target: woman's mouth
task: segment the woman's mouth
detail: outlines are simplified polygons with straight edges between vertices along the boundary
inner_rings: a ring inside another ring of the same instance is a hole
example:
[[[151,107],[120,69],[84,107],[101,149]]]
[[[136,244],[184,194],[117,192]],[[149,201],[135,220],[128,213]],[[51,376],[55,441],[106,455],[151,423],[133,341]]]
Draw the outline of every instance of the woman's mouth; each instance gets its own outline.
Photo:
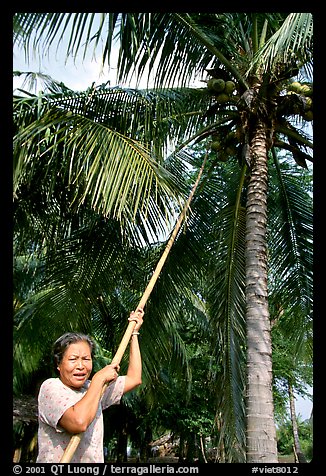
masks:
[[[83,380],[86,376],[86,374],[84,373],[76,373],[72,375],[75,377],[73,378],[76,378],[78,380]]]

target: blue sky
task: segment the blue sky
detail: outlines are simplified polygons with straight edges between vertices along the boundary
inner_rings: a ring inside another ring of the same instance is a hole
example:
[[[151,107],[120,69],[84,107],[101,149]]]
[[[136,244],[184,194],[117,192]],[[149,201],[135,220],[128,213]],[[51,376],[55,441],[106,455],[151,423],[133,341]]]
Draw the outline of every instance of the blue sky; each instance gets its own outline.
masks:
[[[296,413],[297,415],[301,414],[300,415],[303,420],[309,419],[311,412],[313,404],[313,402],[308,399],[303,399],[302,397],[298,396],[297,395],[295,403]],[[308,392],[312,394],[312,388],[310,388]]]
[[[50,53],[50,57],[46,57],[42,59],[41,65],[38,60],[33,59],[27,64],[24,57],[24,52],[14,49],[13,60],[13,64],[14,70],[40,72],[50,75],[54,79],[58,81],[62,81],[66,86],[76,91],[80,90],[84,90],[91,86],[93,82],[100,84],[110,80],[111,86],[115,86],[115,71],[114,67],[109,73],[108,68],[102,71],[100,61],[96,61],[88,58],[83,62],[77,59],[75,63],[71,58],[65,64],[65,58],[63,53],[60,54],[60,49],[58,55],[54,52]],[[14,78],[14,87],[20,87],[22,82],[22,77]]]

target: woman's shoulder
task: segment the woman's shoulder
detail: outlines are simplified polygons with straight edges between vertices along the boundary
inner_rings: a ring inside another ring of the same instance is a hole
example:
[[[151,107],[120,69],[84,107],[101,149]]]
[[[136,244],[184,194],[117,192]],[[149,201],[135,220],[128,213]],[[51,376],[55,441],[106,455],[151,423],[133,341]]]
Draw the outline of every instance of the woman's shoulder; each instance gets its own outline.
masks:
[[[38,401],[40,405],[42,401],[46,401],[52,397],[50,396],[57,394],[59,390],[60,386],[60,379],[58,378],[49,378],[45,380],[44,380],[40,386],[38,396]]]
[[[41,385],[40,386],[40,392],[44,391],[51,388],[57,388],[62,387],[62,383],[60,379],[58,378],[51,377],[43,381]]]
[[[43,381],[43,382],[40,387],[40,391],[43,390],[43,391],[49,389],[62,389],[70,393],[80,393],[80,391],[86,391],[90,385],[90,381],[88,380],[86,381],[84,385],[81,389],[75,390],[67,386],[63,383],[59,377],[52,377]]]
[[[60,379],[57,377],[50,377],[52,378],[48,378],[42,382],[41,387],[47,386],[60,385],[62,383]]]

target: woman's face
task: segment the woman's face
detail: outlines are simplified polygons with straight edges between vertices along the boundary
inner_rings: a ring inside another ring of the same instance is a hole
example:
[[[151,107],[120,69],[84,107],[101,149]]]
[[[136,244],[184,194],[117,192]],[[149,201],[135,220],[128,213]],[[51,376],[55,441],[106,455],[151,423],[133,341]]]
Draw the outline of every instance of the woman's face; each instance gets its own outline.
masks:
[[[74,389],[80,389],[91,374],[92,368],[92,363],[91,350],[89,344],[85,341],[81,341],[70,344],[66,350],[60,363],[57,367],[60,373],[60,380],[66,385]]]

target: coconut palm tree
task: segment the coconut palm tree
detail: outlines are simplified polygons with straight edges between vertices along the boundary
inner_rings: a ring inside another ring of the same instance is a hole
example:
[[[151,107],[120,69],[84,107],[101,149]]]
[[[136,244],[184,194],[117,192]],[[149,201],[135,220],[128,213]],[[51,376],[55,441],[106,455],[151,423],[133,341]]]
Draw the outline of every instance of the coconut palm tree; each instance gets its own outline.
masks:
[[[166,141],[161,138],[159,142],[153,139],[171,130],[183,147],[191,142],[211,138],[218,160],[226,160],[228,155],[236,159],[242,170],[239,190],[238,215],[243,213],[240,197],[246,194],[244,258],[245,256],[245,287],[247,348],[246,419],[247,462],[277,462],[276,435],[273,414],[270,320],[268,305],[267,238],[267,218],[268,170],[271,160],[277,168],[277,153],[281,148],[290,151],[295,162],[304,168],[311,159],[312,142],[301,125],[312,118],[312,86],[310,81],[312,62],[312,15],[308,13],[279,14],[249,13],[212,14],[146,13],[101,14],[96,34],[92,35],[92,24],[95,14],[16,14],[14,21],[17,41],[23,41],[27,52],[32,38],[34,47],[48,46],[59,33],[59,24],[70,32],[68,51],[74,54],[84,45],[85,50],[92,44],[97,45],[106,22],[109,27],[103,52],[103,62],[109,58],[115,31],[119,42],[118,80],[124,80],[134,73],[140,78],[146,65],[151,70],[157,62],[155,86],[170,86],[176,81],[183,88],[195,74],[207,72],[207,87],[200,91],[209,105],[195,114],[190,106],[183,111],[183,119],[189,118],[188,127],[178,127],[180,114],[165,115],[166,121],[161,121],[156,109],[155,121],[144,118],[141,140],[150,145],[154,157],[162,157]],[[50,150],[56,150],[56,131],[62,132],[64,117],[66,138],[63,142],[71,154],[80,144],[80,138],[85,136],[87,125],[81,120],[78,129],[74,110],[66,109],[59,118],[57,109],[54,117],[50,114],[19,133],[17,143],[21,150],[17,160],[17,170],[26,172],[25,158],[28,152],[29,164],[33,164],[38,149],[45,141],[45,132],[49,129]],[[95,160],[87,172],[87,184],[78,188],[72,203],[82,203],[86,198],[86,192],[92,190],[94,207],[98,206],[101,193],[109,196],[102,211],[120,214],[116,195],[112,197],[105,186],[109,181],[96,181],[102,166],[100,144],[92,137],[88,143],[89,149],[95,148]],[[188,95],[193,93],[187,87],[178,93]],[[133,213],[139,203],[136,199],[133,205]],[[101,138],[100,127],[96,125],[96,132]],[[132,130],[132,124],[126,123],[127,130]],[[157,122],[162,127],[154,130]],[[139,155],[142,148],[135,146]],[[127,140],[129,147],[133,144],[132,140]],[[302,277],[302,269],[296,270]],[[17,181],[23,176],[18,173]]]

